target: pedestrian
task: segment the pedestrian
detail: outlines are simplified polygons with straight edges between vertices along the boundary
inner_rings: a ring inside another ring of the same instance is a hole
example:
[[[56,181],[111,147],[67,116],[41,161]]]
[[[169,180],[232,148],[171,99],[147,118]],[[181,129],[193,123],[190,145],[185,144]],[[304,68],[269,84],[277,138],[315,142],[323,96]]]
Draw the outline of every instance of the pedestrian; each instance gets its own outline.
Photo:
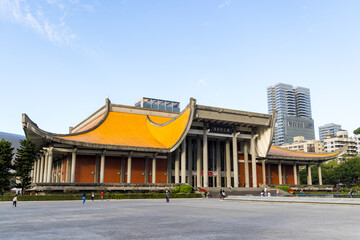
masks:
[[[104,197],[104,193],[102,192],[101,192],[101,199],[102,201]]]
[[[272,197],[271,196],[270,190],[267,194],[268,197]]]
[[[93,202],[95,195],[93,191],[91,197],[91,198]]]
[[[279,189],[277,189],[276,193],[277,197],[281,194],[279,194]]]
[[[166,197],[166,202],[169,203],[169,190],[166,190],[166,195],[165,193]]]
[[[13,207],[16,207],[17,205],[17,194],[16,194],[13,199]]]
[[[353,190],[351,188],[349,194],[351,199],[352,197],[353,199]]]
[[[222,194],[223,200],[226,196],[225,190],[222,190]]]
[[[84,192],[82,196],[81,196],[83,200],[83,206],[85,206],[86,196],[86,194]]]
[[[264,197],[265,195],[263,190],[262,190],[260,195],[262,196],[260,197]]]
[[[264,190],[264,194],[267,195],[267,188],[265,186]]]
[[[222,193],[222,189],[220,189],[219,196],[221,202],[223,199]]]
[[[303,196],[304,196],[303,188],[302,187],[300,191],[302,197]]]

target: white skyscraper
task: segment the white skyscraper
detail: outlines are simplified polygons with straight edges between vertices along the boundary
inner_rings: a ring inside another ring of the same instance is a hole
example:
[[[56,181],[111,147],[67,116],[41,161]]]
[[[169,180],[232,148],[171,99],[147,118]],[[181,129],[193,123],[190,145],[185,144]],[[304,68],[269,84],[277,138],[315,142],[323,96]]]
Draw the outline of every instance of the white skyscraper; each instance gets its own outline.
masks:
[[[274,138],[274,144],[277,145],[289,144],[293,142],[293,137],[300,136],[304,136],[305,139],[310,140],[315,138],[314,126],[314,122],[312,118],[310,95],[310,89],[302,87],[294,87],[288,84],[279,83],[275,85],[267,88],[268,106],[268,111],[271,115],[275,110],[278,112]]]

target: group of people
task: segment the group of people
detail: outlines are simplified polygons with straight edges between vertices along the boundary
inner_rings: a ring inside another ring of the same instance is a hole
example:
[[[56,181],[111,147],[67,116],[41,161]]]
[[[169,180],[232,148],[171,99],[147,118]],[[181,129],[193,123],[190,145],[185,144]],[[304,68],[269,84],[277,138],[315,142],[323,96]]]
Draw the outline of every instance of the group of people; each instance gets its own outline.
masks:
[[[83,202],[83,206],[85,206],[86,198],[86,193],[84,192],[82,196],[81,195]],[[93,201],[95,197],[95,193],[93,191],[91,195],[91,200]],[[101,193],[100,197],[101,195],[101,200],[105,199],[104,198],[104,194],[102,191]]]

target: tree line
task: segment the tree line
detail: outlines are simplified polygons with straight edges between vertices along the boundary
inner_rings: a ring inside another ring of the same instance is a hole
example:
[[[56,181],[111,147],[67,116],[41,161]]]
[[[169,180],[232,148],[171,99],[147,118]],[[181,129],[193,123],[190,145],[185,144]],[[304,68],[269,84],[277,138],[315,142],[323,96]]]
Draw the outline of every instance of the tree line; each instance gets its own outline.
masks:
[[[33,167],[37,154],[34,142],[33,144],[30,139],[20,140],[20,146],[17,150],[17,153],[13,161],[14,153],[13,154],[14,149],[11,144],[12,143],[1,138],[0,145],[0,194],[2,195],[12,187],[21,188],[23,194],[25,189],[29,188],[31,184],[31,178],[30,173]]]
[[[327,163],[322,164],[321,170],[323,183],[325,185],[333,185],[334,187],[338,186],[351,187],[355,187],[360,186],[360,156],[346,156],[344,162],[338,163],[337,159],[330,161]],[[318,166],[312,166],[311,169],[313,184],[319,184],[318,171]],[[305,168],[299,171],[300,179],[301,184],[307,184],[307,172]]]

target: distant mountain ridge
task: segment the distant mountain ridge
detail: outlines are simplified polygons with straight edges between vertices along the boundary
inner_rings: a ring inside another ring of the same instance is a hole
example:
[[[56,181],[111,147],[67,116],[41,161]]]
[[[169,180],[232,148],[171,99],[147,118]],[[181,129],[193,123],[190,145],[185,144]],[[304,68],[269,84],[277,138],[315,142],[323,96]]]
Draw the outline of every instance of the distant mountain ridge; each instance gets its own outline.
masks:
[[[20,144],[19,141],[25,139],[25,136],[16,134],[8,133],[4,132],[0,132],[0,140],[2,139],[6,139],[4,140],[11,142],[12,146],[14,149],[14,154],[16,154],[16,149],[19,148]]]

